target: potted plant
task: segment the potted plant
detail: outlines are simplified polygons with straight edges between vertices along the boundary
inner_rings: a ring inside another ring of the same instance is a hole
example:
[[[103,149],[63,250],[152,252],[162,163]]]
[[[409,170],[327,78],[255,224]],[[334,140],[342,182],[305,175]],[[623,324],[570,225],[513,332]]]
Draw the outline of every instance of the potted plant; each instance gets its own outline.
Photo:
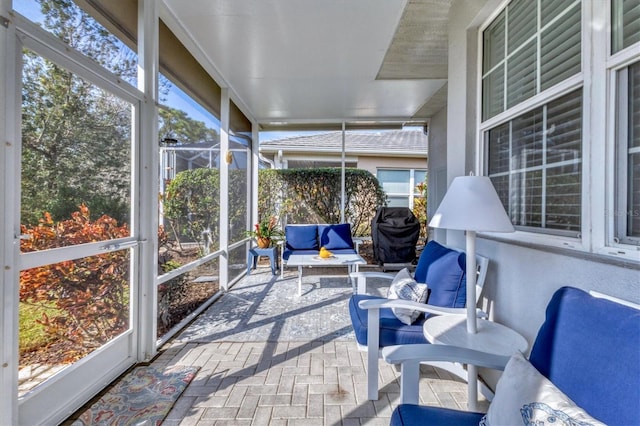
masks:
[[[271,217],[267,219],[263,219],[259,222],[254,225],[254,230],[248,231],[247,235],[256,238],[258,248],[267,248],[271,246],[272,241],[272,237],[281,236],[282,232],[277,228],[277,220],[275,216],[271,216]]]

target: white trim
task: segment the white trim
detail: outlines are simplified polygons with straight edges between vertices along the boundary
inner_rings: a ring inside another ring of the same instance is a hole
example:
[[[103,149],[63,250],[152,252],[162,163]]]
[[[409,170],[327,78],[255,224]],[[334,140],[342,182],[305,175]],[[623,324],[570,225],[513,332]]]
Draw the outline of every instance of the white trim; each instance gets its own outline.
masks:
[[[129,323],[129,330],[119,335],[87,356],[67,367],[18,399],[17,377],[18,373],[18,340],[4,340],[15,354],[9,364],[15,377],[13,384],[2,383],[2,392],[11,388],[10,400],[14,405],[7,411],[16,421],[11,423],[31,424],[62,421],[127,368],[135,362],[136,349],[139,344],[137,338],[140,328],[155,335],[155,328],[140,327],[139,319],[145,316],[136,304],[139,294],[146,294],[138,289],[139,277],[139,246],[141,235],[138,224],[141,223],[140,206],[148,203],[140,199],[139,192],[143,186],[148,194],[157,195],[152,186],[140,184],[144,166],[138,161],[141,151],[138,142],[142,133],[138,127],[141,121],[140,104],[144,98],[143,93],[117,77],[89,58],[74,50],[51,34],[19,15],[15,15],[16,30],[14,38],[38,55],[57,64],[99,88],[109,92],[131,105],[132,146],[131,165],[131,237],[28,253],[19,254],[20,182],[21,144],[19,132],[20,117],[15,118],[17,132],[13,166],[3,171],[12,180],[13,198],[8,204],[12,207],[12,226],[15,230],[12,237],[2,236],[8,245],[11,241],[15,254],[11,264],[17,268],[12,273],[11,283],[16,296],[5,304],[5,310],[17,319],[19,308],[17,295],[18,283],[18,270],[73,259],[81,258],[116,250],[128,249],[131,256]],[[8,80],[15,80],[15,90],[20,94],[22,66],[17,66],[9,72]],[[17,94],[10,111],[4,115],[20,114],[21,100]],[[14,45],[12,55],[16,57],[16,63],[22,64],[22,46]],[[148,168],[156,181],[156,166]],[[151,100],[152,110],[156,110],[153,98],[146,97]],[[157,229],[154,229],[151,240],[156,239]],[[13,327],[17,336],[18,328],[17,323]],[[146,268],[154,273],[155,263],[153,268]]]
[[[19,248],[16,237],[19,232],[15,225],[18,221],[19,209],[16,200],[19,200],[19,184],[17,180],[19,169],[18,155],[20,148],[20,115],[18,107],[20,103],[20,84],[18,76],[21,56],[14,23],[10,21],[7,28],[0,28],[0,73],[0,170],[0,205],[4,206],[0,212],[0,294],[0,341],[4,344],[0,345],[0,410],[4,422],[11,424],[18,424],[18,365],[19,361],[18,342],[18,330],[19,278],[16,263]],[[12,0],[0,0],[0,16],[9,17]]]
[[[310,155],[290,155],[284,154],[283,157],[288,161],[303,161],[308,162],[312,161],[319,162],[340,162],[341,158],[337,155],[328,156]],[[345,159],[346,163],[353,162],[357,162],[358,157],[347,156]],[[316,153],[318,151],[313,151]]]
[[[59,39],[16,13],[15,18],[18,34],[25,47],[65,68],[86,80],[134,105],[138,102],[143,100],[143,94],[135,88],[86,56],[71,48]]]
[[[20,398],[20,421],[13,424],[35,425],[57,424],[63,421],[96,394],[107,386],[136,361],[131,357],[132,349],[132,334],[129,330],[93,352],[89,355],[64,369],[51,378]],[[46,409],[42,402],[46,400]]]
[[[219,202],[220,208],[220,221],[219,225],[220,235],[219,247],[223,250],[223,254],[219,258],[219,277],[220,289],[225,292],[229,289],[229,274],[228,270],[230,253],[229,244],[230,239],[229,230],[229,167],[226,161],[220,161],[220,198]],[[221,88],[221,95],[220,139],[220,148],[221,158],[224,158],[229,148],[229,131],[230,105],[229,90],[226,88]]]
[[[480,123],[480,131],[482,132],[504,123],[522,114],[539,107],[543,106],[551,101],[571,92],[583,86],[583,73],[581,72],[548,89],[541,93],[539,93],[515,106],[485,121]]]
[[[630,301],[622,299],[609,295],[592,290],[588,292],[593,297],[605,299],[625,306],[633,308],[640,311],[640,305]]]
[[[158,5],[155,0],[143,0],[138,2],[138,54],[139,60],[138,87],[144,94],[144,102],[141,102],[139,120],[135,122],[132,134],[137,138],[134,151],[136,155],[132,162],[135,184],[132,194],[134,223],[139,226],[133,228],[140,239],[146,242],[133,254],[132,270],[134,283],[130,308],[135,310],[132,314],[134,334],[136,345],[133,349],[137,360],[150,360],[157,352],[156,342],[157,328],[157,293],[156,288],[158,256],[159,184],[158,110],[156,106],[158,102],[159,44],[159,30]]]
[[[601,230],[594,240],[594,251],[601,254],[619,256],[640,262],[640,246],[616,241],[617,229],[616,213],[619,207],[619,197],[623,196],[626,200],[626,188],[618,186],[618,174],[626,171],[626,153],[619,152],[620,147],[618,129],[620,124],[618,112],[621,108],[619,96],[620,72],[640,60],[640,42],[611,55],[613,23],[611,15],[611,8],[607,7],[604,12],[607,19],[606,32],[606,55],[604,63],[604,73],[606,73],[607,92],[606,101],[606,137],[605,156],[606,162],[603,207],[599,215],[598,219],[603,225],[595,229]]]
[[[62,262],[66,260],[73,260],[107,253],[137,246],[140,242],[132,237],[101,241],[92,243],[80,244],[45,250],[21,253],[17,263],[20,271],[33,268]]]
[[[598,16],[603,19],[602,13],[594,12],[592,8],[597,8],[596,2],[583,2],[581,9],[582,20],[581,25],[582,54],[581,67],[584,80],[582,104],[582,141],[581,148],[582,152],[581,217],[581,243],[584,251],[592,251],[593,243],[593,220],[598,212],[593,210],[595,206],[603,207],[599,202],[602,198],[594,195],[598,190],[598,186],[602,184],[602,179],[596,179],[596,176],[604,176],[604,161],[597,166],[601,170],[595,170],[593,158],[604,158],[604,146],[593,142],[604,139],[604,120],[600,117],[594,116],[593,105],[606,105],[606,77],[596,69],[604,60],[605,56],[601,54],[602,47],[602,33],[597,31],[598,25],[593,22],[594,17]],[[592,25],[585,25],[588,21]],[[601,27],[605,26],[603,21]]]

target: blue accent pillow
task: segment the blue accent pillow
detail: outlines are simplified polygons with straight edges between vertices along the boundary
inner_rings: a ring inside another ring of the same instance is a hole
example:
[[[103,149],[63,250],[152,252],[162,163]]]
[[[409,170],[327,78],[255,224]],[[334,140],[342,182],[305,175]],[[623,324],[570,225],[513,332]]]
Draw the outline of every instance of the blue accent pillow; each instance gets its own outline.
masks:
[[[466,255],[464,253],[451,250],[432,263],[431,263],[427,272],[426,281],[430,293],[428,297],[427,303],[436,306],[456,308],[464,308],[466,305]]]
[[[350,224],[346,223],[345,224],[323,225],[318,225],[318,230],[320,238],[320,247],[324,247],[329,250],[348,249],[352,249],[354,245],[351,234]]]
[[[285,228],[285,233],[286,245],[288,249],[297,250],[318,250],[317,225],[287,225]]]

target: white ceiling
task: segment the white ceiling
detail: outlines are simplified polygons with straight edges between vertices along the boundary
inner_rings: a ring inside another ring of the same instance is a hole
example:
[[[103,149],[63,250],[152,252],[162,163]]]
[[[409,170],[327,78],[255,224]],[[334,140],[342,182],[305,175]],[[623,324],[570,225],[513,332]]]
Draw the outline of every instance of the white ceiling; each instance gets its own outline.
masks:
[[[446,23],[451,0],[163,0],[162,18],[187,47],[223,87],[229,87],[232,98],[244,111],[266,127],[280,123],[322,123],[348,121],[408,121],[425,118],[418,113],[446,82],[441,70],[446,68]]]

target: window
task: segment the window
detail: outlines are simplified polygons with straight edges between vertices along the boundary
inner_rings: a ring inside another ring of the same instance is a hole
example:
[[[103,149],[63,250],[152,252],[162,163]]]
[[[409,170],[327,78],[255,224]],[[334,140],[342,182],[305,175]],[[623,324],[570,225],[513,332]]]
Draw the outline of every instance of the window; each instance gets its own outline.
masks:
[[[577,90],[492,128],[486,132],[488,156],[488,173],[514,225],[521,228],[532,228],[550,233],[574,236],[579,234],[581,225],[582,91]]]
[[[425,181],[426,175],[426,170],[418,170],[414,169],[400,170],[378,169],[377,174],[377,178],[386,194],[387,194],[388,206],[393,207],[404,207],[413,208],[415,199],[422,196],[417,186]]]
[[[579,75],[582,62],[582,1],[560,0],[512,0],[483,31],[482,82],[482,118],[486,124],[481,129],[485,146],[485,172],[491,179],[514,225],[521,230],[573,237],[577,237],[581,234],[582,202],[582,142],[583,89],[575,87],[581,82],[576,77],[570,87],[557,85]],[[499,121],[486,122],[495,116]]]
[[[612,3],[612,53],[616,53],[640,41],[640,5],[637,1],[623,0],[614,0]]]
[[[640,62],[637,62],[617,72],[617,96],[618,100],[617,105],[618,117],[616,141],[617,145],[617,162],[619,166],[617,170],[617,204],[614,216],[616,232],[615,241],[630,244],[640,245]]]
[[[640,56],[637,48],[640,41],[640,3],[631,1],[616,0],[611,2],[611,51],[614,56],[610,63],[612,70],[611,74],[614,82],[611,86],[615,92],[615,113],[612,125],[615,130],[615,164],[613,168],[615,172],[615,205],[608,210],[614,213],[607,216],[608,224],[613,223],[613,244],[640,245]]]
[[[483,121],[493,117],[580,72],[581,68],[581,2],[557,0],[549,1],[513,0],[483,32],[482,111]]]

